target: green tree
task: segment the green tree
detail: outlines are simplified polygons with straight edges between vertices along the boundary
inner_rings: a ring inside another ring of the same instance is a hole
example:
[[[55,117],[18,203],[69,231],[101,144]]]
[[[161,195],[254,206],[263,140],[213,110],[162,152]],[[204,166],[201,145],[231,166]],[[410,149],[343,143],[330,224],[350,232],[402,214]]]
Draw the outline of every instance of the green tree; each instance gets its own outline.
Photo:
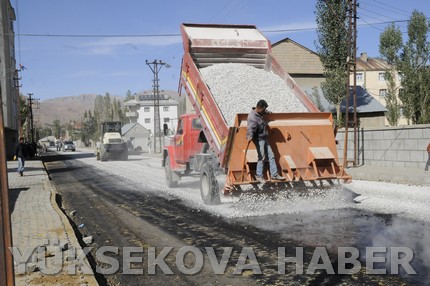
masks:
[[[105,119],[109,121],[113,121],[114,114],[112,103],[112,101],[109,93],[107,92],[105,95],[104,99],[105,103],[106,117]]]
[[[62,134],[61,125],[60,120],[54,120],[53,123],[53,130],[55,138],[60,138]]]
[[[405,115],[413,124],[429,122],[428,111],[430,104],[430,89],[428,77],[428,68],[430,52],[430,45],[427,39],[430,27],[429,22],[424,14],[415,10],[412,14],[411,18],[408,24],[408,40],[404,46],[400,59],[399,68],[402,74],[402,82],[403,91],[400,95],[403,105]]]
[[[317,87],[315,86],[313,87],[312,88],[312,94],[311,92],[310,98],[312,101],[320,111],[324,111],[324,107],[321,102],[321,97]]]
[[[27,134],[27,123],[28,115],[29,111],[27,103],[27,97],[20,93],[19,100],[19,106],[20,126],[20,131],[19,135],[22,136],[25,134]]]
[[[89,109],[87,113],[87,111],[84,112],[83,122],[82,123],[81,140],[84,142],[85,146],[89,146],[89,141],[92,140],[98,141],[96,140],[100,139],[98,138],[99,134],[97,126],[98,126],[95,116],[94,117]]]
[[[38,131],[40,138],[44,138],[45,137],[50,136],[52,135],[52,131],[51,128],[47,127],[43,128],[40,128]]]
[[[397,64],[399,60],[399,54],[401,49],[403,45],[402,36],[400,29],[395,27],[394,23],[386,28],[380,36],[379,52],[380,52],[382,58],[389,64],[389,68],[385,71],[385,79],[387,83],[387,93],[385,98],[387,111],[386,116],[388,121],[390,125],[395,126],[397,125],[400,118],[400,109],[401,107],[399,102],[397,99],[397,93],[399,88],[396,84],[395,78],[397,73]]]
[[[135,99],[130,90],[129,89],[126,93],[125,102],[131,100]]]
[[[318,41],[316,47],[321,59],[324,69],[325,82],[320,85],[325,96],[336,108],[336,123],[340,125],[341,121],[340,104],[346,95],[347,89],[346,84],[349,73],[347,73],[348,41],[347,24],[347,10],[348,2],[345,0],[317,0],[315,13],[316,17]]]

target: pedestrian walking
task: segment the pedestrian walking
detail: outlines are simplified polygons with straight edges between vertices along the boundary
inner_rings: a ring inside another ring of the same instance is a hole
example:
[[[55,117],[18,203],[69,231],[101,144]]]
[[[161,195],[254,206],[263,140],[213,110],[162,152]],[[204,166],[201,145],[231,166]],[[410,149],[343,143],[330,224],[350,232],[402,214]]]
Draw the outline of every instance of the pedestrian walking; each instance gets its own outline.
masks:
[[[285,177],[279,176],[274,154],[271,147],[269,143],[268,136],[267,124],[263,118],[264,114],[269,113],[266,109],[267,109],[268,105],[265,100],[260,100],[254,108],[249,112],[247,119],[247,129],[246,138],[249,143],[251,141],[255,144],[258,156],[258,160],[256,168],[256,178],[258,182],[264,183],[265,181],[263,173],[264,165],[264,161],[268,160],[269,162],[271,178],[273,180],[285,180]]]
[[[427,172],[429,168],[430,164],[430,142],[427,147],[428,157],[428,159],[425,167],[425,171]]]
[[[20,136],[18,145],[16,147],[15,154],[15,158],[13,158],[18,160],[18,167],[17,172],[21,175],[19,176],[23,176],[23,175],[25,164],[25,158],[27,154],[27,148],[24,142],[24,138]]]

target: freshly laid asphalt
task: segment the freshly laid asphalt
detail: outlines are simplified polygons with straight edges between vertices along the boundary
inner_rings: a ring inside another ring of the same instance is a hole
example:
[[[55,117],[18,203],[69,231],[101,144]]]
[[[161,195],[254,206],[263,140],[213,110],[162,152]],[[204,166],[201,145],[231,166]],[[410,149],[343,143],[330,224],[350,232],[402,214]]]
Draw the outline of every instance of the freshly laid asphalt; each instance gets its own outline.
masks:
[[[13,246],[19,249],[23,257],[26,249],[34,249],[41,246],[46,248],[45,257],[50,267],[61,269],[54,275],[45,274],[49,271],[40,268],[40,256],[36,250],[26,262],[14,256],[16,262],[15,269],[15,285],[57,285],[67,283],[71,285],[98,285],[93,273],[88,273],[88,268],[77,267],[76,274],[70,274],[69,267],[73,260],[66,258],[73,254],[68,254],[71,250],[78,251],[82,249],[66,216],[61,210],[56,201],[56,188],[49,179],[41,160],[26,160],[26,167],[22,178],[16,171],[18,161],[9,161],[7,165],[9,188],[9,195],[13,242]],[[371,166],[360,166],[352,168],[348,168],[347,172],[352,175],[353,180],[362,180],[379,181],[403,184],[429,186],[430,192],[430,173],[420,169],[394,168]],[[62,253],[63,259],[55,260],[49,251],[59,246],[63,248]]]

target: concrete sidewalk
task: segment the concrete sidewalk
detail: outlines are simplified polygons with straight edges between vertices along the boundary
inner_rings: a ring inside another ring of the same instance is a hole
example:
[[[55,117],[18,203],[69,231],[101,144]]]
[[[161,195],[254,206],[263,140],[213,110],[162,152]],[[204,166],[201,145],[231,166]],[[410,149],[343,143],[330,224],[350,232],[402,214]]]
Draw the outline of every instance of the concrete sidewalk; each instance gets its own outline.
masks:
[[[40,160],[26,160],[24,176],[20,177],[16,170],[18,161],[9,161],[7,165],[8,169],[9,195],[13,241],[15,266],[15,285],[98,285],[93,272],[86,258],[82,253],[82,249],[67,218],[60,209],[55,200],[55,187],[50,181]]]
[[[430,171],[426,172],[422,169],[405,168],[395,167],[388,167],[370,166],[365,165],[361,166],[348,168],[346,171],[352,175],[353,180],[360,180],[379,181],[411,185],[415,185],[430,186]]]

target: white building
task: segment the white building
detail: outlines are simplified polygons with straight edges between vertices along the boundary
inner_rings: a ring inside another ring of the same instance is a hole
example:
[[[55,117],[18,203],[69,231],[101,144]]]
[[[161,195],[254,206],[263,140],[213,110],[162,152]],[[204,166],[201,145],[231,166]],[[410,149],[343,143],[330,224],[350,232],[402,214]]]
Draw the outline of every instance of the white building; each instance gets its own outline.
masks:
[[[147,129],[151,131],[154,135],[154,97],[151,90],[150,92],[146,92],[135,95],[135,99],[128,101],[124,103],[128,110],[126,113],[126,117],[128,117],[130,123],[138,123]],[[160,126],[162,130],[165,122],[172,133],[176,128],[178,120],[178,101],[174,100],[167,96],[168,92],[169,91],[160,93],[159,107],[160,117]]]

